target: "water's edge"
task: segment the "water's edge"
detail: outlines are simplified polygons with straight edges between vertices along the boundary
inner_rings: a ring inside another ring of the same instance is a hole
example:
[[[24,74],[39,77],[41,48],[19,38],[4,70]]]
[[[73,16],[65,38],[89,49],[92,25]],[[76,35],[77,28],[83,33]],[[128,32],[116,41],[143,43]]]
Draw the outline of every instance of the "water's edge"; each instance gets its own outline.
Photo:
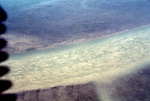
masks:
[[[111,82],[100,82],[102,81],[96,82],[91,82],[80,84],[64,86],[59,86],[46,89],[41,89],[25,91],[20,92],[16,93],[12,93],[16,95],[17,99],[16,101],[127,101],[131,100],[132,101],[136,100],[143,101],[149,101],[150,99],[150,78],[149,80],[150,74],[150,65],[148,65],[143,68],[133,73],[127,75],[121,76]]]

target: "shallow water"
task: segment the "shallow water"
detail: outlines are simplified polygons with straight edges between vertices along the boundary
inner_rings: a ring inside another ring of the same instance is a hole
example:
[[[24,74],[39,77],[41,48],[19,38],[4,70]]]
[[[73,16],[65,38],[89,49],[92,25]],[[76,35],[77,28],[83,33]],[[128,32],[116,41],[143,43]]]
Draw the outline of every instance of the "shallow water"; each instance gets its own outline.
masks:
[[[131,101],[135,100],[142,101],[149,101],[150,97],[149,67],[150,55],[150,41],[149,37],[150,31],[150,15],[149,11],[150,7],[150,0],[126,0],[122,1],[118,0],[47,0],[27,0],[23,1],[17,0],[2,0],[1,4],[9,16],[7,20],[4,24],[7,26],[7,33],[3,36],[8,42],[8,47],[4,50],[11,54],[9,60],[2,64],[10,65],[11,71],[8,75],[3,77],[12,80],[14,86],[6,92],[22,92],[16,96],[19,96],[17,101],[36,99],[35,101],[43,100],[48,101],[50,96],[55,101],[56,99],[62,101],[77,101],[73,99],[80,101],[86,100],[87,101],[91,101],[91,94],[94,100],[97,96],[100,101]],[[92,91],[93,95],[89,92]],[[53,95],[56,95],[55,99]]]
[[[99,39],[90,41],[75,45],[57,48],[52,50],[34,51],[30,52],[11,55],[9,60],[5,64],[9,65],[12,70],[10,74],[5,78],[11,79],[14,83],[14,87],[8,91],[15,92],[25,90],[30,90],[34,89],[52,87],[60,85],[64,85],[82,83],[99,80],[103,81],[110,81],[114,78],[121,75],[133,72],[145,65],[149,61],[150,53],[149,54],[150,46],[150,41],[149,36],[150,32],[149,25],[140,28],[131,30],[123,32],[115,36],[110,37],[103,39]]]

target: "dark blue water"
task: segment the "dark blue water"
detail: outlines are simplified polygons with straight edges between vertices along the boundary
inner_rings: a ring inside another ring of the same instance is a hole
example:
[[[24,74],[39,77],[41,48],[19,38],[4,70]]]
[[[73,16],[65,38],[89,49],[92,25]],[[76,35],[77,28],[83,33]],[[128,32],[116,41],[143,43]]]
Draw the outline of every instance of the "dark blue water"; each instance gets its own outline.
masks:
[[[150,2],[147,0],[133,0],[131,1],[127,0],[123,1],[117,0],[88,0],[50,0],[38,1],[40,0],[34,1],[35,0],[19,1],[18,0],[14,1],[7,0],[0,3],[5,9],[8,13],[8,19],[6,23],[8,27],[8,35],[12,36],[16,33],[19,38],[23,35],[27,36],[32,37],[28,42],[20,42],[22,41],[17,42],[13,40],[13,44],[10,44],[12,52],[20,52],[16,45],[20,44],[27,48],[19,50],[24,51],[34,48],[36,49],[49,47],[55,44],[59,45],[63,42],[73,42],[78,40],[83,39],[87,40],[92,38],[106,36],[123,30],[135,28],[140,26],[145,25],[150,23],[150,11],[149,13],[150,6]],[[27,47],[27,44],[30,44],[30,47]],[[35,44],[32,45],[33,41]]]

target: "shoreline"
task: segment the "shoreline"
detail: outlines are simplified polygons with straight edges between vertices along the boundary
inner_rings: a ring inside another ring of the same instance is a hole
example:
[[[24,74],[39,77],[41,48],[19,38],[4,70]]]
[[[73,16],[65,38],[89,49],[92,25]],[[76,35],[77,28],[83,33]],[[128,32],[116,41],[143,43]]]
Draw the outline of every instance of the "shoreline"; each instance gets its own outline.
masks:
[[[17,93],[12,93],[16,95],[17,99],[16,101],[50,101],[48,100],[53,101],[68,101],[66,100],[71,101],[96,101],[98,99],[96,91],[95,84],[91,82],[84,84],[71,85],[65,86],[58,86],[45,89],[39,89],[26,91],[22,91]]]
[[[150,94],[149,89],[150,91],[150,85],[149,87],[150,79],[149,81],[150,74],[149,69],[150,71],[150,65],[145,65],[144,68],[142,68],[132,73],[120,76],[116,78],[112,81],[103,82],[103,81],[92,82],[77,84],[73,84],[71,85],[50,87],[46,89],[39,89],[23,91],[11,93],[7,93],[16,95],[17,98],[16,101],[107,101],[105,100],[112,101],[126,101],[133,100],[150,101],[147,99],[150,99]]]
[[[113,34],[107,34],[103,36],[98,36],[90,38],[92,37],[88,36],[88,38],[80,38],[76,40],[68,41],[64,41],[59,43],[55,43],[49,46],[43,47],[38,47],[40,48],[36,47],[28,48],[24,50],[20,51],[15,51],[11,52],[7,51],[9,50],[9,45],[7,50],[7,48],[5,49],[3,50],[5,50],[11,55],[22,54],[30,52],[38,51],[47,50],[52,50],[58,48],[64,47],[68,47],[74,45],[76,45],[92,41],[97,40],[101,40],[109,38],[120,35],[124,35],[122,34],[127,33],[130,31],[139,30],[137,29],[145,28],[149,26],[150,26],[150,24],[145,24],[147,25],[142,25],[134,28],[122,30],[120,31],[113,32]],[[97,32],[95,33],[99,33],[101,32]]]

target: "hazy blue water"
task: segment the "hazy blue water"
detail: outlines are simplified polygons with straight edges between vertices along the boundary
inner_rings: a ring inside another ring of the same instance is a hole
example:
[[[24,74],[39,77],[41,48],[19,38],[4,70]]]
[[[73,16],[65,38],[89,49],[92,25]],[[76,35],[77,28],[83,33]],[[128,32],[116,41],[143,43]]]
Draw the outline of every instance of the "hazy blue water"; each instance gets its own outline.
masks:
[[[31,0],[24,1],[16,0],[17,1],[8,0],[2,1],[1,4],[8,13],[8,20],[5,22],[8,28],[6,38],[9,42],[9,46],[7,50],[12,53],[25,51],[29,49],[33,49],[38,50],[44,48],[51,48],[57,46],[62,46],[67,44],[71,44],[79,41],[80,40],[88,40],[97,37],[101,37],[113,34],[113,33],[142,26],[150,23],[150,15],[149,11],[150,7],[150,2],[147,0],[133,0],[131,1],[127,0],[123,1],[117,0],[87,0],[46,0],[42,1],[36,0],[37,1]]]

